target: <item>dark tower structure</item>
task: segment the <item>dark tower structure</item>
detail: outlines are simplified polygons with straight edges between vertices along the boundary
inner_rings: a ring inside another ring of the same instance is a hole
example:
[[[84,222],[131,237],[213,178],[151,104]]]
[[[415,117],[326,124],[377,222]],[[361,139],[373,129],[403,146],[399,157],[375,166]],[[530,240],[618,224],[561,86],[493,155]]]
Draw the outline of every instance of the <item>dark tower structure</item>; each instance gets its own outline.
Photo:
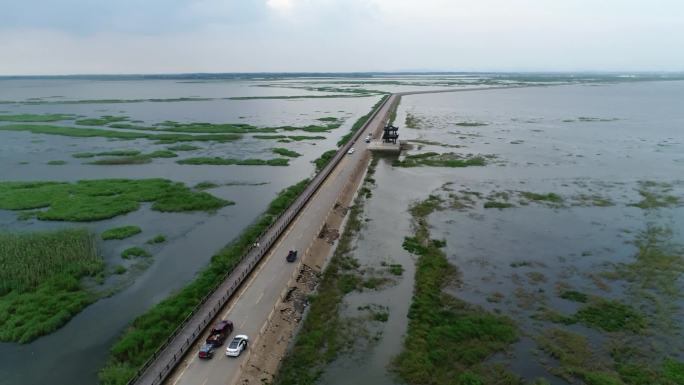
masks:
[[[387,124],[384,128],[384,132],[382,138],[382,139],[384,143],[391,143],[395,144],[399,136],[397,132],[399,128],[390,124]]]

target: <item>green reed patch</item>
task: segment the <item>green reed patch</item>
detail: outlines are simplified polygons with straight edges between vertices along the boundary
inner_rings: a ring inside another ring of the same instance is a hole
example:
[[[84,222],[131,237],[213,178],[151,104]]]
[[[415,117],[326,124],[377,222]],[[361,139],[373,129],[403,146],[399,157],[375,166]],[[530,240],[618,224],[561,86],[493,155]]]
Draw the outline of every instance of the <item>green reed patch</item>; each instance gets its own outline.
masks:
[[[252,137],[256,139],[279,140],[279,141],[284,140],[295,141],[316,140],[321,140],[327,138],[324,136],[313,136],[291,135],[253,135]]]
[[[471,121],[462,121],[464,122],[459,122],[455,123],[455,125],[465,127],[470,127],[487,126],[488,124],[483,122]]]
[[[122,251],[121,256],[124,259],[129,259],[135,257],[150,257],[151,255],[149,252],[141,247],[136,246],[134,247],[130,247]]]
[[[493,208],[502,209],[515,207],[515,205],[508,202],[490,201],[488,201],[484,203],[483,207],[486,208]]]
[[[164,235],[160,234],[159,234],[145,242],[148,244],[156,244],[163,243],[166,241],[166,237]]]
[[[57,231],[30,233],[0,233],[0,323],[0,341],[27,343],[42,335],[47,334],[59,328],[85,307],[97,299],[97,294],[86,291],[80,283],[80,279],[87,276],[95,276],[103,271],[104,263],[100,257],[94,235],[85,229],[66,229]]]
[[[134,320],[110,350],[109,360],[99,374],[101,385],[123,385],[128,383],[138,370],[166,340],[194,307],[221,282],[225,274],[231,271],[239,262],[242,256],[268,227],[296,198],[308,186],[309,180],[303,180],[297,184],[289,187],[280,192],[256,222],[249,226],[233,241],[211,258],[210,264],[198,274],[194,280],[178,292],[162,301]]]
[[[562,292],[559,296],[561,298],[576,302],[585,303],[587,302],[589,298],[587,294],[580,292],[572,290],[567,290]]]
[[[67,162],[63,160],[52,160],[47,162],[47,165],[63,165],[67,164]]]
[[[285,158],[278,158],[266,160],[262,159],[239,159],[215,157],[198,157],[194,158],[188,158],[177,161],[176,163],[184,165],[234,165],[257,166],[289,166],[289,159]]]
[[[272,151],[276,154],[283,156],[290,157],[299,157],[303,155],[299,153],[285,148],[273,148]]]
[[[159,211],[211,211],[234,203],[213,196],[204,192],[192,192],[184,184],[162,179],[127,180],[123,179],[105,179],[101,180],[86,180],[73,183],[53,182],[0,182],[0,209],[13,210],[25,210],[41,208],[48,209],[36,213],[36,217],[41,220],[76,221],[93,221],[106,219],[137,210],[142,202],[153,202],[152,209]]]
[[[640,181],[638,192],[643,199],[638,202],[629,205],[643,209],[665,208],[681,206],[684,202],[681,197],[670,194],[673,188],[671,184],[649,181]]]
[[[53,122],[58,121],[71,120],[75,118],[75,115],[69,114],[14,114],[10,115],[0,115],[0,121],[9,122],[21,123],[34,122]]]
[[[311,162],[315,164],[315,170],[317,174],[319,172],[330,162],[337,152],[337,150],[329,150],[325,152],[319,157]]]
[[[129,225],[130,226],[125,226],[109,229],[105,231],[100,235],[103,240],[114,240],[114,239],[118,240],[127,238],[142,232],[141,228],[139,226]]]
[[[187,144],[178,144],[180,145],[171,146],[167,148],[168,150],[173,151],[192,151],[202,148],[200,147],[199,147]]]
[[[544,194],[524,191],[518,193],[524,198],[533,201],[539,201],[555,203],[563,203],[563,198],[559,195],[555,193],[548,193]]]
[[[428,199],[413,205],[409,210],[413,217],[415,231],[412,237],[406,237],[403,245],[406,250],[417,255],[414,292],[409,313],[409,324],[403,350],[393,361],[392,370],[409,384],[477,384],[494,383],[501,378],[515,378],[511,374],[494,369],[483,362],[491,355],[504,349],[517,340],[517,328],[509,318],[493,314],[479,307],[467,303],[442,291],[459,275],[458,270],[448,262],[441,248],[445,244],[430,239],[427,217],[434,211],[442,208],[443,199],[432,194]]]
[[[213,182],[207,181],[203,182],[200,182],[195,185],[194,188],[198,190],[204,190],[214,188],[219,186],[219,185]]]
[[[125,150],[115,150],[99,152],[95,153],[89,152],[84,152],[72,154],[72,157],[77,158],[90,158],[98,156],[134,156],[139,155],[142,151],[131,149],[127,149]]]
[[[458,167],[481,166],[485,166],[487,162],[484,156],[462,155],[454,153],[444,153],[440,154],[435,152],[430,152],[426,153],[413,155],[408,155],[402,160],[396,160],[391,164],[396,167],[419,167],[423,166],[432,167]]]
[[[74,137],[98,137],[118,139],[146,139],[159,141],[157,143],[172,144],[178,142],[201,141],[210,141],[223,142],[234,141],[240,139],[241,135],[231,134],[199,135],[177,134],[154,134],[139,132],[129,132],[90,128],[86,128],[63,126],[28,124],[12,124],[0,126],[0,131],[19,131],[30,132],[36,134],[56,135]]]
[[[130,120],[128,116],[119,116],[105,115],[99,118],[89,118],[76,120],[75,122],[77,125],[94,126],[102,126],[107,125],[113,123]]]

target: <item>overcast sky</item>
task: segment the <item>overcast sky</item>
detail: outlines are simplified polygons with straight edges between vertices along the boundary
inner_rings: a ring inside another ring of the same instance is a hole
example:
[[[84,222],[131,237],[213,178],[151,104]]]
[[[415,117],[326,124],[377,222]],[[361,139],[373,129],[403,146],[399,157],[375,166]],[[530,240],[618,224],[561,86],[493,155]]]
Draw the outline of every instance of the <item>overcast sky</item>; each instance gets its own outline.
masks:
[[[684,1],[680,0],[0,0],[0,75],[37,74],[239,72],[333,72],[419,70],[494,71],[650,70],[684,71]]]

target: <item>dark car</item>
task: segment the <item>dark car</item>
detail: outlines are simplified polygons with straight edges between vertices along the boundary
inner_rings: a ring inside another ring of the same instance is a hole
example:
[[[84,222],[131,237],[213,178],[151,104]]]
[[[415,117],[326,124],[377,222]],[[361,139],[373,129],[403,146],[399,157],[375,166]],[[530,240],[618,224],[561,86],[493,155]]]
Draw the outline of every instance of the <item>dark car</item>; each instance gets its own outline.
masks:
[[[296,260],[297,256],[297,251],[295,250],[290,250],[286,258],[287,262],[293,262]]]
[[[206,341],[207,344],[211,344],[215,347],[219,347],[224,344],[225,340],[230,334],[233,330],[233,323],[227,320],[223,320],[214,325],[214,326],[210,332],[210,334]]]
[[[214,345],[209,343],[205,343],[207,344],[202,345],[199,351],[198,355],[200,359],[210,359],[213,357],[214,353]]]

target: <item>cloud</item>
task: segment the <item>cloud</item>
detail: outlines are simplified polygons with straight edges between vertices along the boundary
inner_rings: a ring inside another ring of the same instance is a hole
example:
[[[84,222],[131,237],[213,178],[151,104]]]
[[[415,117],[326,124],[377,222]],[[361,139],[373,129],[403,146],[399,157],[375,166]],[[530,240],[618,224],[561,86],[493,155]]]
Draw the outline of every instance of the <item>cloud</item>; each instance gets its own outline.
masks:
[[[522,0],[248,0],[109,0],[22,0],[7,4],[0,13],[0,49],[3,53],[0,74],[172,72],[340,71],[395,70],[410,68],[468,70],[684,70],[684,54],[676,37],[684,35],[684,24],[678,16],[684,11],[684,4],[674,0],[655,0],[648,6],[637,0],[572,1]]]

